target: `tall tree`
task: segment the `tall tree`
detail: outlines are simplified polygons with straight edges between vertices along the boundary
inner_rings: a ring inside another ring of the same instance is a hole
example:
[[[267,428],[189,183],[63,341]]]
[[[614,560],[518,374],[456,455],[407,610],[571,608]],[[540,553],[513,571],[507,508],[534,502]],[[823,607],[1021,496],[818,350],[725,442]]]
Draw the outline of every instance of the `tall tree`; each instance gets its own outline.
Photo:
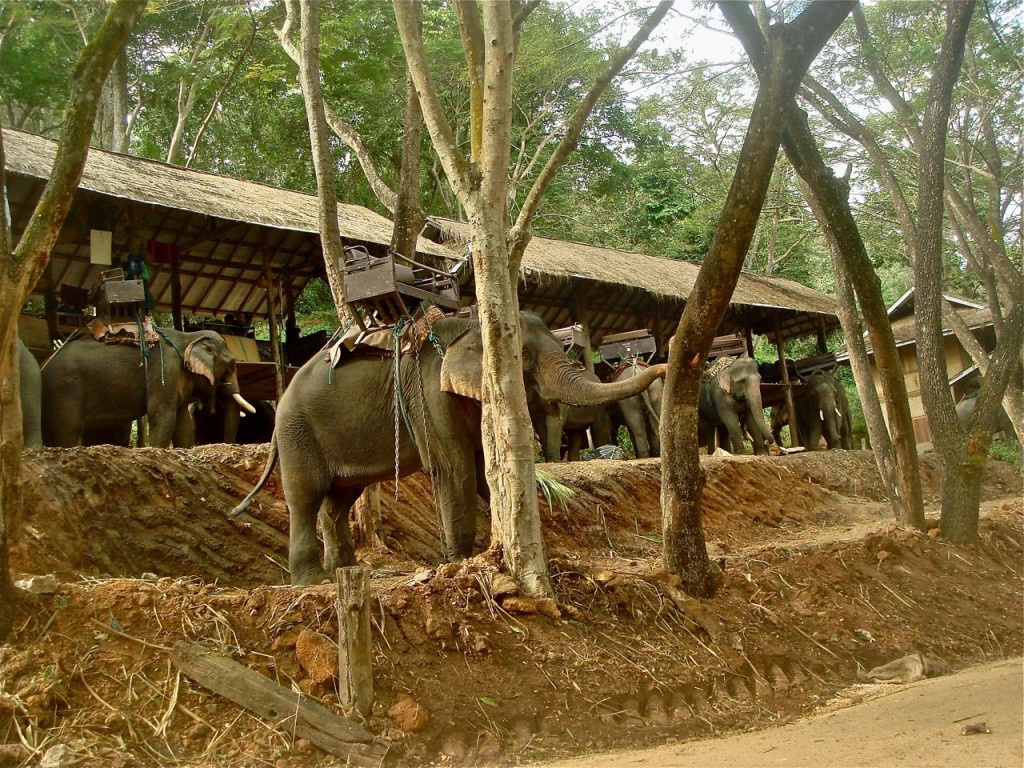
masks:
[[[715,591],[721,573],[708,559],[700,514],[700,500],[705,479],[698,459],[697,406],[700,381],[714,335],[723,318],[740,273],[766,195],[782,137],[784,114],[811,62],[851,10],[853,2],[822,2],[811,2],[793,22],[776,24],[767,29],[764,70],[737,168],[712,244],[699,272],[670,347],[661,428],[662,456],[662,506],[665,568],[680,575],[686,588],[698,596],[708,596]],[[725,1],[718,5],[729,23],[735,5]]]
[[[107,15],[92,41],[84,48],[76,64],[69,101],[51,175],[17,246],[13,246],[7,218],[0,225],[0,392],[0,642],[6,638],[11,628],[15,597],[9,574],[8,545],[9,524],[21,515],[20,458],[23,441],[18,385],[16,341],[18,315],[32,288],[43,272],[69,209],[85,163],[103,83],[112,65],[123,49],[131,31],[146,5],[145,0],[116,0],[108,6]],[[0,194],[3,210],[8,210],[5,177],[0,179]],[[0,174],[5,169],[0,133]]]
[[[890,496],[897,519],[905,526],[924,528],[924,514],[919,472],[910,411],[899,358],[881,294],[880,287],[849,205],[847,183],[836,178],[822,157],[807,123],[807,115],[792,102],[786,105],[783,144],[787,157],[800,176],[804,194],[823,229],[835,269],[841,321],[851,350],[851,359],[867,417],[877,464]],[[760,76],[765,72],[763,39],[752,15],[740,6],[731,6],[728,15]],[[885,429],[877,396],[868,370],[861,332],[860,314],[853,300],[854,291],[860,301],[861,311],[870,331],[889,410],[892,438]]]
[[[660,2],[626,46],[613,53],[606,68],[572,112],[561,138],[523,199],[516,221],[509,227],[509,177],[515,64],[524,23],[539,2],[498,1],[479,4],[472,0],[456,0],[453,6],[458,18],[469,81],[470,155],[466,157],[446,116],[432,76],[421,31],[410,3],[395,0],[393,5],[410,75],[415,85],[431,141],[453,191],[470,221],[477,297],[483,341],[483,444],[497,537],[502,545],[506,564],[528,594],[553,595],[539,520],[535,487],[533,430],[527,409],[522,369],[517,290],[520,261],[532,235],[531,224],[541,198],[570,154],[601,94],[643,43],[670,8],[672,2]]]
[[[966,435],[957,422],[949,390],[943,339],[943,276],[942,259],[946,142],[952,93],[963,59],[968,28],[975,3],[971,0],[956,0],[948,4],[945,36],[928,92],[919,145],[917,252],[915,263],[915,315],[922,396],[935,447],[943,466],[941,528],[944,537],[966,543],[977,539],[981,482],[990,434],[986,427],[994,422],[998,401],[1015,366],[1019,364],[1019,352],[1024,335],[1023,299],[1019,293],[1010,316],[1004,319],[1001,344],[1008,344],[1010,354],[994,354],[983,381],[970,434]]]

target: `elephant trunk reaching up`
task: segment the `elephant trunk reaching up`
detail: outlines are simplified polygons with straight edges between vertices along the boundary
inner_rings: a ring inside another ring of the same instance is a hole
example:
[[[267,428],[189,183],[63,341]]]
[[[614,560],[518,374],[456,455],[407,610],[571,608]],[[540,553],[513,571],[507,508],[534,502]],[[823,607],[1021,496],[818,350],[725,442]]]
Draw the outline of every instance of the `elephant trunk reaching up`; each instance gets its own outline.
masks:
[[[587,376],[585,372],[570,365],[566,366],[564,355],[547,349],[544,356],[540,361],[540,367],[553,372],[552,376],[538,379],[537,389],[543,400],[556,400],[571,406],[592,407],[607,405],[643,393],[653,382],[664,378],[667,367],[663,364],[648,367],[632,378],[606,383],[596,381]]]

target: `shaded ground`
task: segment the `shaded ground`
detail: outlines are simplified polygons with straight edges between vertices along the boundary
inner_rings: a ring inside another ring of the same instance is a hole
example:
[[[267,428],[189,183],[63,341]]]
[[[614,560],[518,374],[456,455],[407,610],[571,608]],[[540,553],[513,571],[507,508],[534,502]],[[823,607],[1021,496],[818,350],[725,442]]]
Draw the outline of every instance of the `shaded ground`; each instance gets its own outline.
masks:
[[[868,452],[706,459],[705,526],[711,552],[727,566],[724,587],[713,601],[690,600],[660,570],[660,462],[597,462],[549,467],[575,494],[566,510],[545,510],[545,527],[560,610],[491,596],[501,581],[489,555],[438,568],[438,526],[424,477],[403,479],[397,504],[390,484],[383,492],[385,548],[361,548],[359,558],[373,569],[375,708],[369,727],[392,743],[396,763],[475,765],[527,763],[601,750],[686,740],[788,722],[856,682],[856,672],[916,651],[943,659],[956,668],[1022,653],[1022,508],[1020,478],[1005,464],[990,465],[979,546],[963,548],[891,526]],[[305,631],[337,636],[333,587],[284,588],[287,523],[275,482],[242,519],[224,517],[262,471],[265,446],[209,446],[195,450],[51,449],[27,453],[26,516],[11,556],[18,575],[54,573],[60,580],[55,594],[25,596],[13,641],[0,650],[0,765],[35,765],[53,746],[106,765],[285,766],[340,765],[339,761],[178,675],[164,648],[194,639],[337,709],[333,685],[300,664],[295,643]],[[938,493],[937,475],[925,462],[926,499]],[[478,544],[486,548],[490,532],[482,524]]]

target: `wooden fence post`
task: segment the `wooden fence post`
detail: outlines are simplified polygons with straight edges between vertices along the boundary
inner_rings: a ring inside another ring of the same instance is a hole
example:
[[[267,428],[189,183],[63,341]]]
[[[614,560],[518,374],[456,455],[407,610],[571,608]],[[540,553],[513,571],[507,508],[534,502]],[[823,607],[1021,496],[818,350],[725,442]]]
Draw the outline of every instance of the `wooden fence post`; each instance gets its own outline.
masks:
[[[336,574],[338,589],[337,609],[339,628],[339,696],[341,705],[347,710],[355,710],[367,721],[371,712],[373,700],[372,655],[369,606],[370,601],[369,577],[366,568],[355,566],[337,569]]]
[[[363,493],[356,502],[354,511],[357,533],[362,544],[370,548],[376,548],[383,545],[381,526],[381,496],[379,483],[374,483],[364,489]]]

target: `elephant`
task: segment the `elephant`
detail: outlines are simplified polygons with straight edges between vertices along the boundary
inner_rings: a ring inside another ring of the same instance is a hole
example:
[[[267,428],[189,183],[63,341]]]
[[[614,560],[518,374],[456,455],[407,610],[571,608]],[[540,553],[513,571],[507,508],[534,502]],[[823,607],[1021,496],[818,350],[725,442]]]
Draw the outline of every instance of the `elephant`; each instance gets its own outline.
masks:
[[[611,407],[614,427],[625,426],[630,434],[634,447],[634,453],[637,458],[656,457],[660,455],[660,416],[664,385],[662,381],[656,380],[649,388],[637,396],[618,401]],[[632,378],[647,365],[633,361],[633,364],[617,369],[610,374],[609,381],[618,381]]]
[[[774,441],[764,418],[760,389],[761,378],[756,361],[751,358],[719,358],[708,371],[705,379],[701,381],[698,401],[699,439],[709,453],[713,452],[716,433],[727,438],[728,450],[736,455],[746,453],[743,437],[745,429],[750,429],[754,453],[761,455],[768,453],[766,446]]]
[[[406,353],[398,359],[368,354],[346,354],[332,371],[327,355],[319,354],[307,361],[296,373],[279,403],[273,440],[264,472],[252,491],[228,514],[235,517],[246,509],[280,460],[281,483],[289,513],[289,569],[292,585],[319,583],[336,567],[355,564],[355,554],[347,521],[350,508],[366,486],[426,468],[432,478],[442,523],[446,559],[459,559],[471,555],[476,531],[477,495],[490,499],[484,472],[481,426],[483,389],[482,336],[477,319],[442,316],[430,326],[437,344],[424,344],[416,353]],[[560,343],[537,315],[521,312],[522,362],[526,390],[535,387],[542,399],[590,407],[637,394],[666,372],[664,366],[653,367],[630,381],[614,384],[593,383],[571,364]],[[319,512],[324,541],[324,568],[320,563],[316,526]],[[392,410],[400,402],[403,418],[396,420]],[[400,380],[398,394],[394,388],[396,369]]]
[[[19,393],[21,404],[23,424],[23,448],[39,447],[43,445],[41,426],[41,410],[42,382],[39,363],[19,337],[17,341],[20,371]]]
[[[1000,406],[997,415],[996,422],[992,430],[993,434],[1001,432],[1005,442],[1012,444],[1018,444],[1019,442],[1011,420],[1004,408]],[[962,399],[956,406],[955,411],[959,423],[964,430],[970,430],[970,420],[975,408],[977,397],[976,392]]]
[[[852,449],[852,426],[848,396],[843,385],[828,371],[817,371],[804,381],[801,394],[795,402],[796,418],[802,444],[809,451],[816,451],[820,449],[820,438],[825,438],[828,449]]]
[[[605,406],[579,407],[556,401],[546,401],[534,385],[528,392],[528,404],[532,421],[540,440],[542,452],[547,462],[559,462],[562,457],[562,434],[566,435],[568,461],[578,461],[587,429],[589,429],[596,445],[611,443],[614,437],[611,419]],[[600,383],[600,379],[593,373],[577,366],[581,376],[593,383]]]
[[[188,408],[191,402],[202,401],[212,410],[223,407],[229,415],[226,422],[237,421],[239,406],[253,413],[254,409],[239,393],[235,361],[220,335],[212,331],[185,333],[173,330],[159,330],[159,342],[148,350],[145,358],[137,345],[108,344],[89,335],[72,338],[46,362],[42,370],[43,388],[42,428],[44,444],[59,447],[72,447],[102,440],[125,444],[121,440],[130,433],[131,422],[143,416],[147,417],[149,445],[155,447],[193,447],[194,431]]]
[[[219,443],[256,444],[269,443],[272,438],[275,420],[275,409],[272,401],[257,401],[253,403],[256,412],[239,420],[233,416],[237,409],[220,408],[214,413],[209,413],[205,402],[201,401],[192,404],[191,409],[195,433],[195,445]],[[233,417],[230,421],[237,425],[234,436],[226,427],[224,416],[229,414]]]

